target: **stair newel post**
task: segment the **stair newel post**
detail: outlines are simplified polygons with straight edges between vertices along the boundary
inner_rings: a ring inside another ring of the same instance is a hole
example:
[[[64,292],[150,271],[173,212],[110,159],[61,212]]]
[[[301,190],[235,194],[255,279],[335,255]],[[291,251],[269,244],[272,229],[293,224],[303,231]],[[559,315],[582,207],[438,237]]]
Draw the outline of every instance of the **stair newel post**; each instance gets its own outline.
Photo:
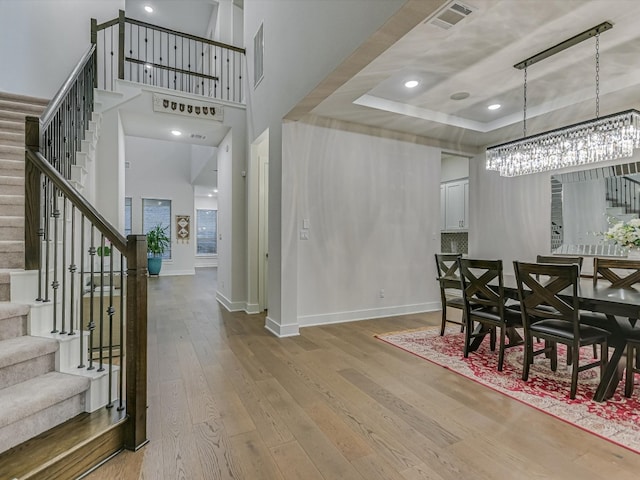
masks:
[[[124,79],[125,63],[125,10],[119,10],[118,25],[118,79]]]
[[[98,78],[97,57],[97,53],[96,55],[97,49],[97,19],[91,17],[91,44],[96,46],[92,60],[92,64],[93,72],[92,78],[93,88],[98,88]]]
[[[42,233],[41,228],[41,173],[33,164],[28,155],[25,154],[25,224],[24,228],[25,242],[25,270],[39,270],[39,278],[41,278],[42,269],[41,260],[41,237]],[[25,144],[28,149],[35,152],[39,151],[40,139],[40,127],[39,118],[30,116],[25,117]],[[38,293],[39,300],[42,298],[42,288],[39,282]]]
[[[126,406],[129,419],[126,426],[124,443],[127,449],[135,451],[147,443],[146,426],[147,402],[147,260],[147,244],[145,235],[128,235],[127,240],[127,255],[126,342],[126,350],[125,354],[126,364]]]

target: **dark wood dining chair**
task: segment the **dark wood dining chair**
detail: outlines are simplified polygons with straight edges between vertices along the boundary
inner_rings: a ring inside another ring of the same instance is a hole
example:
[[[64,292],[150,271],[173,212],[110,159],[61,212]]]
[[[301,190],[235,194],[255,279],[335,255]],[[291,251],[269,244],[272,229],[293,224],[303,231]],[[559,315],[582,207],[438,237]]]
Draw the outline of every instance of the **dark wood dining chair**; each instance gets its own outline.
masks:
[[[583,264],[584,257],[580,256],[566,256],[544,255],[537,255],[536,263],[557,264],[577,264],[579,268],[579,274],[580,276]],[[572,356],[568,351],[567,359],[567,363],[569,366],[572,362]],[[593,350],[593,357],[597,359],[597,347],[594,343]]]
[[[464,301],[464,318],[466,322],[465,331],[464,358],[468,357],[471,350],[472,340],[477,344],[483,340],[486,335],[490,334],[490,349],[494,352],[497,334],[499,329],[499,343],[498,372],[503,370],[505,349],[521,344],[519,335],[509,336],[509,344],[506,343],[507,331],[521,325],[521,317],[519,312],[507,308],[503,282],[503,268],[501,260],[460,259],[458,261]]]
[[[608,282],[612,288],[632,288],[640,282],[640,261],[624,259],[594,257],[594,264],[593,281],[595,286],[600,282]],[[625,396],[629,397],[633,394],[634,386],[634,373],[640,373],[640,328],[635,324],[638,319],[615,318],[618,329],[614,333],[617,341],[626,341]]]
[[[525,351],[522,377],[524,381],[528,380],[530,368],[535,356],[544,354],[550,358],[552,371],[557,370],[557,343],[565,344],[573,359],[570,398],[574,400],[577,390],[578,372],[599,366],[603,373],[608,360],[608,347],[609,331],[593,326],[581,323],[578,296],[579,268],[577,264],[559,265],[516,262],[514,264],[520,302],[525,339]],[[600,359],[591,363],[580,365],[580,347],[594,344],[600,345]],[[545,343],[542,349],[534,351],[533,342],[534,337],[543,339]]]
[[[447,313],[448,307],[464,311],[464,302],[460,288],[458,266],[458,260],[462,254],[435,254],[435,259],[437,270],[438,280],[440,287],[442,309],[442,313],[440,335],[443,337],[447,323],[459,324],[462,332],[465,324],[464,319],[460,321],[448,318]],[[443,283],[443,279],[452,280],[447,284]],[[457,288],[452,286],[457,284]]]

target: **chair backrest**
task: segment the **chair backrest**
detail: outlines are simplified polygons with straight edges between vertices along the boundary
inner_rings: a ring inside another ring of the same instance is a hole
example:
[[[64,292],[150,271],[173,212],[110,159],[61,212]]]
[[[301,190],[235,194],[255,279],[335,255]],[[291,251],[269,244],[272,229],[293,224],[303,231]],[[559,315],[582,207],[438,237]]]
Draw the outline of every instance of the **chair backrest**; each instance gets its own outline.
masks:
[[[604,258],[594,257],[594,265],[593,282],[595,286],[600,279],[608,280],[613,288],[630,288],[635,284],[640,282],[640,261],[635,260],[608,258]]]
[[[559,256],[551,255],[547,256],[543,255],[537,255],[536,263],[555,264],[577,264],[579,267],[579,271],[581,271],[583,263],[583,256]]]
[[[463,259],[463,258],[458,259],[461,283],[465,303],[465,310],[468,315],[471,306],[478,307],[496,307],[499,311],[501,318],[504,318],[504,307],[505,301],[503,281],[503,271],[502,260]]]
[[[461,258],[461,254],[453,253],[451,254],[435,254],[435,258],[437,269],[438,279],[445,277],[452,278],[456,278],[459,276],[458,269],[458,259]]]
[[[578,299],[579,265],[574,263],[554,265],[550,264],[528,263],[515,261],[514,266],[522,315],[523,325],[527,328],[532,321],[543,318],[569,321],[573,323],[574,333],[578,337],[579,323],[579,306]]]

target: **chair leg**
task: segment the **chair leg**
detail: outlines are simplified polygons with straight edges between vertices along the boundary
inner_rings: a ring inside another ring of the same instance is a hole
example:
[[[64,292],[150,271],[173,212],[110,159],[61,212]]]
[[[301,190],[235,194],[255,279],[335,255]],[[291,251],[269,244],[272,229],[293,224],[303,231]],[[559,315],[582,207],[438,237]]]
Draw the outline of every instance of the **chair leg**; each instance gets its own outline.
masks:
[[[524,350],[523,367],[522,380],[527,382],[529,374],[530,365],[533,361],[532,353],[533,351],[533,344],[532,337],[527,334],[524,343]]]
[[[446,323],[447,319],[446,318],[447,312],[447,308],[445,303],[443,303],[442,314],[440,336],[443,336],[445,331]]]
[[[636,348],[631,344],[627,344],[626,372],[625,375],[625,397],[631,397],[633,393],[634,385],[634,366],[635,354]]]
[[[595,344],[593,344],[593,358],[596,359],[598,358],[597,351],[597,345]]]
[[[471,341],[471,335],[473,331],[473,327],[472,322],[469,322],[466,326],[464,334],[464,347],[463,354],[464,358],[468,358],[469,354],[469,349]]]
[[[498,371],[502,372],[503,368],[504,357],[505,349],[505,345],[506,329],[504,326],[500,328],[500,341],[499,348]]]
[[[577,385],[579,365],[579,347],[575,347],[577,348],[573,352],[574,356],[576,360],[572,367],[571,388],[570,395],[570,399],[575,399],[577,391]]]
[[[551,368],[552,371],[557,371],[557,343],[555,342],[549,342],[550,346],[550,350]]]
[[[491,351],[495,351],[496,341],[496,327],[491,327],[490,334],[490,349]]]
[[[566,356],[566,360],[567,366],[568,366],[572,365],[573,361],[573,359],[572,350],[569,348],[567,348]]]

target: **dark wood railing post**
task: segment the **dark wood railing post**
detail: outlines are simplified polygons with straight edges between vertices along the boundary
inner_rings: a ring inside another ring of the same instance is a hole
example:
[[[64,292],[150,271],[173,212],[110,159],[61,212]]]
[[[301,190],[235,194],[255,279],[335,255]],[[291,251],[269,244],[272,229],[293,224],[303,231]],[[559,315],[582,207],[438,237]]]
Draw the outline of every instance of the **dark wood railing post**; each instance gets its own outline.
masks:
[[[91,44],[96,45],[96,53],[97,51],[97,31],[98,33],[97,24],[97,19],[91,17]],[[98,80],[97,57],[97,52],[93,58],[93,88],[98,88]]]
[[[40,268],[41,256],[40,218],[41,210],[41,173],[32,163],[28,155],[25,152],[25,224],[24,229],[25,251],[25,270],[36,270]],[[39,151],[40,139],[40,123],[38,117],[27,116],[25,119],[25,146],[33,151]]]
[[[126,406],[128,418],[125,434],[125,449],[136,450],[147,443],[146,428],[147,398],[147,254],[146,235],[128,235],[127,240],[127,252],[126,327]]]
[[[124,79],[125,63],[125,10],[119,10],[119,16],[118,43],[118,79]]]

